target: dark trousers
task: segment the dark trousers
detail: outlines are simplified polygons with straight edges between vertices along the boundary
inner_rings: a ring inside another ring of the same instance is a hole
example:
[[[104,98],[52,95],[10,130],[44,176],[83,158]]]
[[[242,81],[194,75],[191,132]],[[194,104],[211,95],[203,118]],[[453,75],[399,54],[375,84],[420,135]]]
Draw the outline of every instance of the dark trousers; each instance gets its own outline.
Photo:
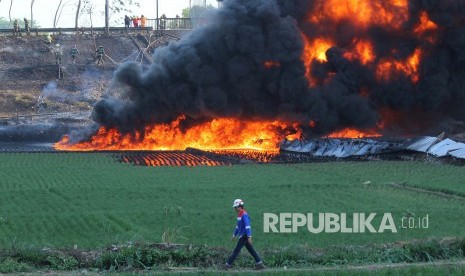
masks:
[[[257,253],[254,249],[252,245],[248,242],[248,238],[247,235],[242,235],[244,236],[241,236],[237,243],[236,247],[233,252],[233,253],[229,259],[228,258],[227,264],[232,265],[244,245],[248,251],[253,257],[254,258],[256,263],[260,263],[262,261],[261,260]]]

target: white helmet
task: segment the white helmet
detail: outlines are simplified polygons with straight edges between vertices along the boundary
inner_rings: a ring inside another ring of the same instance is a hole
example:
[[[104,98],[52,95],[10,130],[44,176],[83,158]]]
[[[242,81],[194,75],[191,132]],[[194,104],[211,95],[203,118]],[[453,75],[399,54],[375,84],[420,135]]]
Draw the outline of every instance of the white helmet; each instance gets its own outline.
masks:
[[[54,46],[59,47],[60,47],[60,44],[57,44]]]
[[[234,200],[233,204],[233,208],[240,207],[238,206],[243,206],[244,204],[243,200],[239,199],[235,199],[237,200]]]

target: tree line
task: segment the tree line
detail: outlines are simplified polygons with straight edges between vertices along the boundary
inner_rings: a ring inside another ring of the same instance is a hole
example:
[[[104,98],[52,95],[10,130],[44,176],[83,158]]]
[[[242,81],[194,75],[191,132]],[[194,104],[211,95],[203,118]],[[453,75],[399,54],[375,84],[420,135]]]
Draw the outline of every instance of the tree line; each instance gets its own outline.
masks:
[[[93,17],[96,12],[96,1],[88,0],[76,0],[66,1],[60,0],[55,10],[53,21],[53,27],[56,28],[61,17],[65,6],[73,1],[76,8],[75,15],[75,28],[79,28],[79,18],[84,15],[88,15],[89,17],[90,25],[93,26]],[[104,14],[105,18],[105,25],[108,29],[110,17],[115,14],[128,13],[132,13],[131,7],[139,7],[140,5],[138,0],[99,0],[101,1],[105,1],[105,10]],[[0,17],[0,28],[8,28],[13,26],[13,21],[18,18],[11,18],[11,12],[15,7],[15,0],[10,0],[8,19]],[[30,17],[27,19],[31,22],[29,27],[39,27],[34,20],[34,5],[38,0],[30,0]],[[48,5],[50,1],[40,0],[38,2],[43,2]],[[22,4],[20,8],[23,8]],[[22,21],[22,19],[17,21]]]

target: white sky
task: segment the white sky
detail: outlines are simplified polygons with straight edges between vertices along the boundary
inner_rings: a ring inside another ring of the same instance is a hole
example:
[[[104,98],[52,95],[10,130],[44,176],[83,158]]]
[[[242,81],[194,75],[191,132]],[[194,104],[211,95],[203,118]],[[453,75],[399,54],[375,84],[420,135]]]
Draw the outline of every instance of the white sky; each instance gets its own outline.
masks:
[[[41,27],[53,27],[53,20],[60,0],[36,0],[33,7],[34,21],[39,23]],[[175,17],[177,14],[182,15],[182,9],[189,7],[189,0],[158,0],[159,6],[159,16],[165,13],[167,17]],[[77,0],[63,0],[63,9],[57,27],[74,27],[74,20]],[[140,7],[135,6],[130,8],[133,12],[133,15],[143,15],[150,19],[156,18],[156,0],[139,0]],[[13,5],[11,11],[11,17],[21,19],[25,17],[30,19],[30,6],[31,0],[13,0]],[[104,27],[104,20],[103,16],[105,0],[94,0],[95,10],[93,17],[94,27]],[[9,18],[9,10],[11,0],[0,0],[0,17],[7,19]],[[90,25],[88,15],[82,15],[80,19],[80,26],[86,26]],[[218,5],[216,0],[207,0],[207,5],[210,4],[215,7]],[[115,18],[111,18],[112,21],[117,20],[123,26],[123,19]],[[199,1],[192,0],[192,4]]]

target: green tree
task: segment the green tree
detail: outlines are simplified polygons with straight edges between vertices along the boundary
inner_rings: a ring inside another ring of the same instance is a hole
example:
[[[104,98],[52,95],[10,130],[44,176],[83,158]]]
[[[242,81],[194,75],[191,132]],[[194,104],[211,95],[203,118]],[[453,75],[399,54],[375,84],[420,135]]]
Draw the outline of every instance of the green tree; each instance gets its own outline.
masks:
[[[112,25],[123,25],[123,18],[125,13],[131,16],[132,12],[132,8],[140,6],[139,0],[111,0],[108,5],[109,9],[108,19]],[[90,0],[76,0],[76,21],[75,25],[78,26],[78,22],[81,15],[88,15],[90,22],[87,22],[93,27],[93,15],[94,17],[97,13],[97,17],[100,13],[96,11],[95,4],[96,1]],[[102,16],[106,16],[104,10],[101,14]]]
[[[140,4],[138,0],[112,0],[111,3],[110,8],[111,12],[118,14],[125,13],[132,13],[131,7],[137,6],[135,7],[140,7]]]
[[[0,17],[0,28],[4,29],[13,28],[13,24],[7,19],[3,18],[5,17]],[[24,23],[23,19],[17,18],[16,19],[17,19],[20,26],[22,28],[24,27]],[[35,21],[33,21],[33,24],[34,28],[38,28],[41,26]],[[12,19],[13,22],[15,19]],[[30,25],[31,27],[31,24]]]
[[[182,10],[182,17],[187,18],[201,18],[206,17],[207,14],[216,9],[211,5],[205,6],[207,7],[195,5],[190,8],[188,7]]]
[[[0,17],[0,28],[9,28],[12,26],[9,26],[9,20],[5,19],[4,17]]]
[[[138,0],[112,0],[109,6],[109,20],[110,20],[115,24],[119,25],[123,25],[124,24],[123,17],[124,19],[124,14],[128,14],[129,15],[133,13],[132,8],[135,7],[140,7],[140,4]]]
[[[183,9],[182,12],[182,17],[185,18],[189,18],[190,16],[190,10],[188,6],[187,8]]]

